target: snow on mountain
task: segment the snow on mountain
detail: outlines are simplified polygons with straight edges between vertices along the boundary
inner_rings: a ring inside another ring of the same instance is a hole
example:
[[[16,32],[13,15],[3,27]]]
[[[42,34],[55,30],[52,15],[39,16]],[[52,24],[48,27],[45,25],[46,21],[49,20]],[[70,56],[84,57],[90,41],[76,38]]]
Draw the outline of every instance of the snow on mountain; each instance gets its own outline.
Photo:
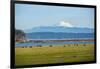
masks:
[[[65,27],[75,27],[69,22],[65,21],[61,21],[58,26]]]

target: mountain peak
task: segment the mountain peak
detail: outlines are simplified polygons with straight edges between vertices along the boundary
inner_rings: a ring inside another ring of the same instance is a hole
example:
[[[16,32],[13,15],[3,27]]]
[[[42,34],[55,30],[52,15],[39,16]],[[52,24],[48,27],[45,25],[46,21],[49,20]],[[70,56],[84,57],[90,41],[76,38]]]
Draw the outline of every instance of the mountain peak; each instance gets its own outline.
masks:
[[[65,21],[61,21],[58,25],[58,26],[65,27],[75,27],[69,22]]]

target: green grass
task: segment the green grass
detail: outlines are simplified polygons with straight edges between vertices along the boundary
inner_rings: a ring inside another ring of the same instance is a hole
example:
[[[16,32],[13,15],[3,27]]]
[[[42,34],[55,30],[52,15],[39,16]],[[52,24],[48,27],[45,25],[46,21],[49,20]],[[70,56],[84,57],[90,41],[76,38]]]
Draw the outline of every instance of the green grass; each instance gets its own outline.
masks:
[[[43,64],[47,64],[58,63],[62,63],[67,62],[65,63],[76,62],[80,62],[93,61],[94,59],[94,45],[92,44],[88,44],[85,46],[84,46],[81,44],[77,45],[79,46],[73,46],[72,43],[69,47],[67,44],[64,48],[64,46],[55,46],[51,47],[47,46],[37,47],[28,48],[30,47],[24,48],[22,48],[18,47],[20,48],[15,48],[15,64],[16,66],[23,65],[28,65]]]

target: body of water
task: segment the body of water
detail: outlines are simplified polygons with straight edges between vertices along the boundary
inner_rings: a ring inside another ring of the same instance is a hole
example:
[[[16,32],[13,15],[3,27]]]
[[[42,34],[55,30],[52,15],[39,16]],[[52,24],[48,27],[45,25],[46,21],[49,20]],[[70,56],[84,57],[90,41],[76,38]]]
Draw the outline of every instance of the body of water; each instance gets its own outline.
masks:
[[[81,39],[87,38],[91,38],[89,39],[94,38],[94,34],[92,33],[49,33],[51,32],[47,33],[48,32],[44,33],[46,32],[42,33],[27,33],[26,36],[27,39],[78,39],[83,38]]]
[[[28,33],[30,34],[26,34],[27,41],[28,40],[56,40],[54,39],[58,40],[62,40],[63,39],[68,40],[75,39],[73,40],[80,39],[94,39],[94,34],[90,33],[44,33],[46,34],[40,33]],[[80,42],[76,41],[78,42],[74,41],[66,42],[68,41],[64,42],[31,42],[21,43],[17,43],[14,45],[18,47],[23,46],[47,46],[52,45],[56,46],[68,44],[94,44],[94,42],[84,41],[85,42]]]

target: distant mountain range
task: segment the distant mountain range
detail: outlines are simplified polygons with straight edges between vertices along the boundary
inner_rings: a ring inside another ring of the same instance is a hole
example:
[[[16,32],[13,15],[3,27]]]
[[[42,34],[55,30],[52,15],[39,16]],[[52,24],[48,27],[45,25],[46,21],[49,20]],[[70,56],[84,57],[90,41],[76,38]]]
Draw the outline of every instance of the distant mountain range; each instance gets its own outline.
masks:
[[[91,28],[85,28],[71,27],[66,27],[54,26],[56,27],[49,26],[46,26],[42,27],[35,27],[31,29],[23,31],[27,33],[41,32],[51,32],[58,33],[56,32],[69,33],[93,33],[95,31]]]

